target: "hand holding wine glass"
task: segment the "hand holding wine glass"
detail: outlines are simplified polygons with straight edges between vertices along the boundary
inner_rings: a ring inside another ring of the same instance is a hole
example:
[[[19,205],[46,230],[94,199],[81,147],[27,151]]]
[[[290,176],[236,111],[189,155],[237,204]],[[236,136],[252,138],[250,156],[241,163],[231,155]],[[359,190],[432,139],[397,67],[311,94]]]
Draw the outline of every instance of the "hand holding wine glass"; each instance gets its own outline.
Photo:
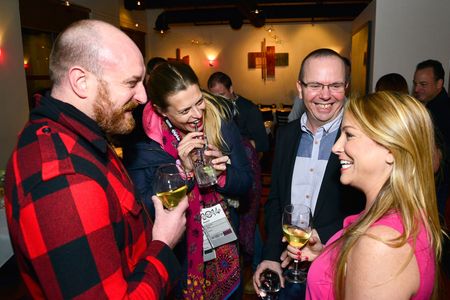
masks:
[[[310,208],[308,206],[297,204],[288,204],[284,210],[282,220],[282,225],[284,236],[289,243],[290,246],[300,249],[306,245],[311,235],[311,223],[312,217]],[[306,279],[306,272],[299,269],[299,261],[295,259],[293,268],[288,270],[285,277],[289,282],[296,283],[303,283]]]
[[[158,197],[162,202],[165,208],[170,210],[177,206],[181,199],[186,195],[187,191],[187,176],[182,166],[175,164],[164,164],[159,167],[156,172],[156,177],[154,181],[154,191]]]
[[[321,242],[318,232],[314,229],[312,229],[311,235],[308,242],[301,250],[299,255],[299,249],[295,247],[288,245],[285,251],[282,253],[281,258],[282,262],[281,265],[283,268],[289,265],[293,260],[297,259],[300,261],[306,262],[307,261],[312,262],[323,252],[324,246]],[[284,237],[283,240],[284,242],[288,242]]]
[[[259,288],[260,292],[260,296],[265,300],[275,300],[279,299],[277,294],[281,288],[280,278],[277,273],[269,269],[266,269],[261,273],[260,278],[260,284]]]
[[[173,249],[179,241],[184,233],[186,226],[186,210],[189,206],[188,200],[186,196],[183,197],[177,206],[170,210],[164,208],[162,203],[157,196],[152,196],[153,201],[155,209],[155,216],[154,223],[152,231],[152,239],[161,241]]]

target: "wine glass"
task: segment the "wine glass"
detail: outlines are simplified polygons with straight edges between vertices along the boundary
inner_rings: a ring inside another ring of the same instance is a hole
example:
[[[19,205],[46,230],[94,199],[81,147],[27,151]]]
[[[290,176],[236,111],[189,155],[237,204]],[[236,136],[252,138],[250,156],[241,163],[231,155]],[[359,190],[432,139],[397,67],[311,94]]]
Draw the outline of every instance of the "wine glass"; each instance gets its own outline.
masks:
[[[160,166],[157,170],[155,175],[154,184],[154,191],[158,197],[162,202],[165,208],[170,210],[177,206],[181,199],[186,195],[187,191],[187,175],[181,165],[173,164],[165,164]]]
[[[263,300],[275,300],[279,299],[277,294],[281,288],[280,279],[277,273],[269,269],[266,269],[261,273],[260,278],[260,290],[265,293],[261,295]]]
[[[284,235],[290,245],[300,249],[307,243],[311,235],[312,228],[311,223],[312,217],[311,210],[308,206],[299,204],[288,204],[284,210],[282,220],[282,227]],[[294,260],[293,268],[287,270],[285,274],[285,279],[292,283],[301,283],[306,281],[306,272],[300,269],[298,260]]]

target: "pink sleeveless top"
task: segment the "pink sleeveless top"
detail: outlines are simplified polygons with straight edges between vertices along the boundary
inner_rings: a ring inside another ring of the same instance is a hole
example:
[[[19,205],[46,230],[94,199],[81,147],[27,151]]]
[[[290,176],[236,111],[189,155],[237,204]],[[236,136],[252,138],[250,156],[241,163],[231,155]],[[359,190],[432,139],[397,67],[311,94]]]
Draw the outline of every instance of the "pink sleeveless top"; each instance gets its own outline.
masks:
[[[331,247],[328,251],[324,251],[311,265],[308,274],[307,280],[306,299],[334,299],[333,288],[334,283],[333,273],[334,263],[338,249],[338,247]],[[435,271],[434,251],[431,246],[427,238],[427,234],[423,224],[420,228],[414,253],[418,265],[420,276],[420,285],[417,293],[411,299],[417,300],[430,299],[434,285]],[[401,218],[398,212],[384,216],[371,226],[381,225],[388,226],[401,233],[403,232],[403,228]],[[347,227],[358,219],[360,214],[347,217],[343,223],[345,229]],[[341,230],[333,235],[327,243],[326,247],[343,235]],[[412,243],[410,242],[411,247],[413,247]]]

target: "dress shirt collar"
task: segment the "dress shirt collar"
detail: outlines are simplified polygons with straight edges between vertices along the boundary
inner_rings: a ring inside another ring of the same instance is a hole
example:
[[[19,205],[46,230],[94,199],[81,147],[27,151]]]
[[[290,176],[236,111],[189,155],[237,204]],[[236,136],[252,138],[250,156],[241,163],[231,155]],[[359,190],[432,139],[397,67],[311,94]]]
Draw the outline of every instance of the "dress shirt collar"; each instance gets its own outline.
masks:
[[[329,122],[318,128],[318,130],[323,130],[323,134],[328,134],[326,133],[332,132],[339,128],[340,125],[343,117],[343,113],[344,111],[342,108],[341,110],[336,118]],[[314,135],[307,125],[307,114],[305,111],[300,118],[301,126],[301,130],[304,132]]]

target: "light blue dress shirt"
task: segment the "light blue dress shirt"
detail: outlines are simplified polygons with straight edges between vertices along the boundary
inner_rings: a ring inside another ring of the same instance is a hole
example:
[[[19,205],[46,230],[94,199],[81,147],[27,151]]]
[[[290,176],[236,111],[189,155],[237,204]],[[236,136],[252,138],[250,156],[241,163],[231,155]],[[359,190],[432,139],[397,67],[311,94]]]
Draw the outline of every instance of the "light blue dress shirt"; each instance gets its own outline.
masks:
[[[291,204],[303,204],[309,206],[313,215],[314,213],[317,200],[326,168],[331,152],[332,147],[336,139],[337,133],[343,117],[343,109],[338,116],[333,120],[318,128],[314,135],[307,127],[307,116],[305,111],[299,121],[301,124],[301,129],[303,133],[300,142],[295,163],[292,180],[291,191]]]

